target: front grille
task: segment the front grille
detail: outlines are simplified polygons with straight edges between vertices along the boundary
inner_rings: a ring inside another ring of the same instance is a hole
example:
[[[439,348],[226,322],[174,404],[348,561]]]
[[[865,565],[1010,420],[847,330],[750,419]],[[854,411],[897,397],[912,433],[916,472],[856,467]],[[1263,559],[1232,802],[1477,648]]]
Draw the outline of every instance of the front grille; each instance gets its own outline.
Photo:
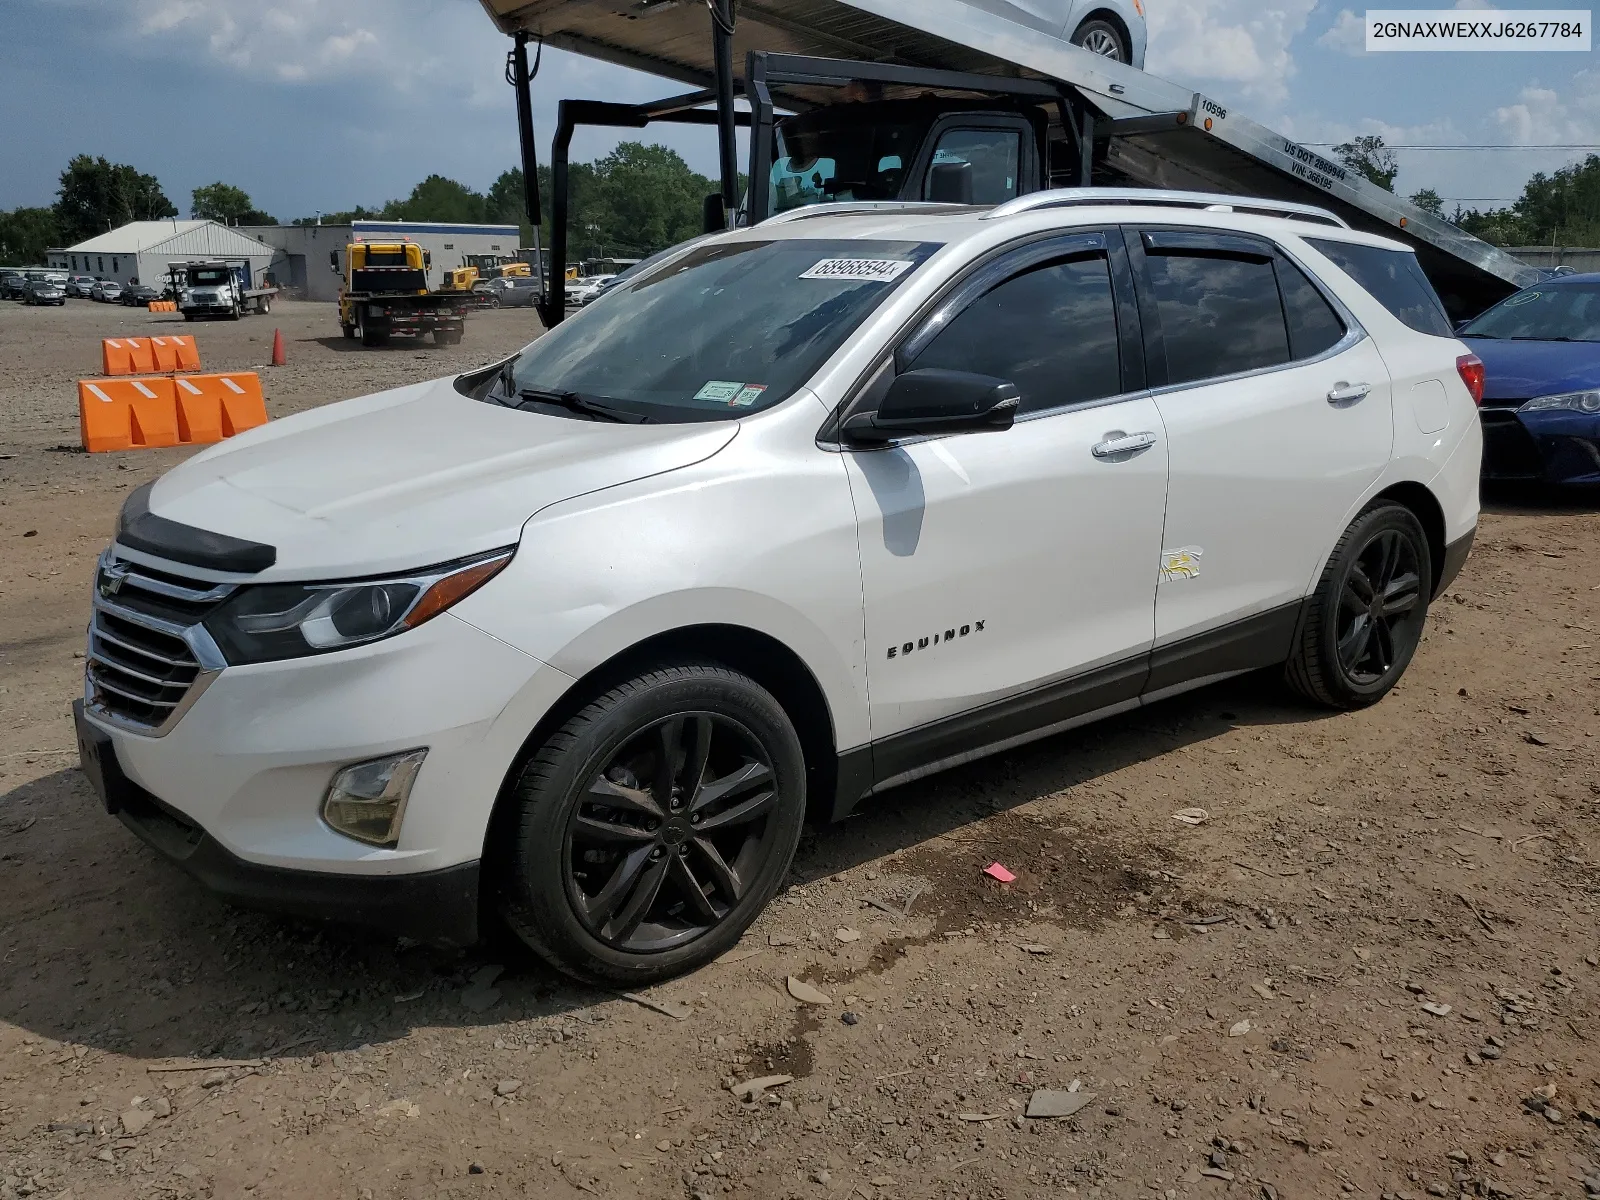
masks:
[[[108,552],[100,561],[96,574],[86,667],[90,704],[98,713],[118,723],[152,733],[164,733],[224,663],[200,621],[234,590],[232,585],[197,581],[116,558]]]
[[[1540,478],[1543,472],[1542,459],[1534,439],[1517,417],[1515,408],[1498,406],[1492,407],[1487,400],[1480,416],[1484,439],[1483,473],[1486,478],[1511,480]]]

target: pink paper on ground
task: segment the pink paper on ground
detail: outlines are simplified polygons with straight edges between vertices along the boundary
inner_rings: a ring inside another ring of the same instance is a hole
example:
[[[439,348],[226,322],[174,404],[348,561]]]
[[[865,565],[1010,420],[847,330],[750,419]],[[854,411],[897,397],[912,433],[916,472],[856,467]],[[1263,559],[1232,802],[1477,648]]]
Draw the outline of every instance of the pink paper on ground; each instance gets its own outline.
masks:
[[[996,862],[985,868],[983,873],[1003,883],[1013,882],[1017,878],[1014,874],[1000,863]]]

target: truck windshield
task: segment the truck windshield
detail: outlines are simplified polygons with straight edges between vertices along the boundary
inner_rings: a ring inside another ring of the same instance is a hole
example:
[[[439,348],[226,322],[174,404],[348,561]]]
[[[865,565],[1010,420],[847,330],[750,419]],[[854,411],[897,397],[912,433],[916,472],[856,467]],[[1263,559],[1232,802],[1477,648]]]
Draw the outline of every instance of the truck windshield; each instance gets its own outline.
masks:
[[[862,322],[938,248],[937,244],[897,241],[789,239],[711,243],[694,249],[610,290],[592,305],[526,348],[506,375],[483,399],[513,406],[544,401],[559,407],[604,406],[621,419],[679,422],[733,419],[774,406],[803,385]]]
[[[1600,288],[1593,285],[1541,284],[1509,297],[1468,324],[1460,332],[1460,336],[1499,339],[1600,342]]]
[[[791,118],[778,126],[769,187],[769,211],[774,214],[812,204],[840,201],[890,200],[899,198],[905,175],[912,165],[929,122],[875,123],[864,118],[850,119],[850,105],[827,110],[819,119]]]
[[[231,274],[226,268],[198,268],[189,270],[189,281],[192,286],[218,286],[230,282]]]

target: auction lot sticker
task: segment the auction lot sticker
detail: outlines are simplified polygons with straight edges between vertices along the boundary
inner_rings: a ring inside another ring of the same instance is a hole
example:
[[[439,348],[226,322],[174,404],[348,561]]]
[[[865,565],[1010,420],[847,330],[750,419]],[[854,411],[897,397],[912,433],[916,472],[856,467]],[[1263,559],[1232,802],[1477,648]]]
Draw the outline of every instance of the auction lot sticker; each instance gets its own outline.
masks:
[[[1423,51],[1482,52],[1498,51],[1587,52],[1591,49],[1590,10],[1497,10],[1463,8],[1411,10],[1367,10],[1365,17],[1365,49],[1370,52]]]
[[[834,258],[822,260],[801,275],[799,279],[841,279],[872,282],[891,282],[914,266],[914,262],[903,260]]]

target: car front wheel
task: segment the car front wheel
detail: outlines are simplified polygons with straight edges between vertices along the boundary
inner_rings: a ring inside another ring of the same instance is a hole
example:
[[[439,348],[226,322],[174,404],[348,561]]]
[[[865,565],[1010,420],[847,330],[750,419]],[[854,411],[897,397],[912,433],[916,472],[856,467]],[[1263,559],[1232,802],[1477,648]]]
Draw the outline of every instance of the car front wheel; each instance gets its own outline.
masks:
[[[1082,23],[1072,37],[1072,43],[1101,56],[1125,63],[1131,61],[1131,51],[1121,30],[1105,19],[1091,19]]]
[[[798,843],[805,807],[804,759],[793,724],[771,694],[743,674],[708,663],[687,663],[654,669],[604,693],[577,712],[532,755],[514,786],[500,881],[501,912],[512,930],[550,964],[581,979],[615,985],[643,985],[710,962],[733,946],[781,884]]]
[[[1308,604],[1300,633],[1286,670],[1290,685],[1308,698],[1334,708],[1352,709],[1375,704],[1396,685],[1415,653],[1425,624],[1433,578],[1430,545],[1420,523],[1411,510],[1395,502],[1379,501],[1360,513],[1341,537]]]

